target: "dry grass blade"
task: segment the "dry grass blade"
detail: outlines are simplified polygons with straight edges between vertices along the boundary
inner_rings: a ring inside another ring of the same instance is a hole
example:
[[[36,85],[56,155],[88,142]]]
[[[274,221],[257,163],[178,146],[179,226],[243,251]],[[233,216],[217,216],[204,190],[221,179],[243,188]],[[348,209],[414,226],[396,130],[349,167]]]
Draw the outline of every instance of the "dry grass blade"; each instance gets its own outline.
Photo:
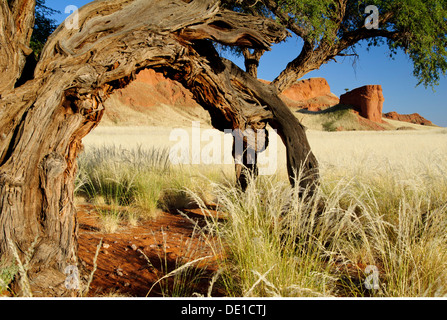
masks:
[[[221,274],[223,270],[221,269],[219,269],[214,275],[210,281],[209,287],[208,288],[207,297],[212,297],[212,292],[214,285]]]
[[[86,296],[88,293],[90,289],[90,286],[93,280],[94,274],[96,272],[97,266],[97,258],[98,258],[101,247],[102,245],[103,239],[102,237],[97,247],[93,261],[93,268],[91,273],[90,274],[85,290],[82,294],[82,296]]]
[[[251,270],[253,271],[252,272],[259,276],[258,280],[252,285],[252,287],[243,295],[247,297],[251,295],[252,291],[262,282],[266,282],[266,285],[268,282],[271,286],[271,284],[265,277],[273,270],[275,266],[272,266],[267,272],[262,275],[259,272]]]
[[[151,287],[146,295],[147,298],[154,287],[154,286],[161,282],[163,280],[181,272],[182,271],[195,264],[206,259],[211,258],[213,257],[211,256],[204,256],[206,257],[199,258],[189,262],[172,271],[166,275],[156,281]]]
[[[20,277],[20,283],[22,291],[22,295],[25,297],[33,297],[29,279],[28,274],[28,270],[31,259],[34,252],[34,249],[38,241],[38,235],[36,237],[28,250],[25,254],[25,259],[24,264],[21,260],[16,247],[10,239],[7,239],[8,245],[11,250],[16,261],[18,265]]]
[[[182,168],[172,167],[168,174],[161,177],[159,172],[145,174],[142,170],[133,181],[134,166],[125,169],[132,184],[140,180],[155,182],[144,186],[145,194],[152,190],[157,198],[160,193],[164,202],[164,193],[176,195],[181,192],[182,197],[197,204],[206,218],[206,226],[199,226],[197,222],[181,212],[182,207],[172,206],[194,225],[194,232],[198,232],[218,258],[219,270],[210,281],[206,292],[192,295],[209,297],[218,278],[228,296],[282,296],[286,297],[345,296],[352,297],[373,296],[398,297],[443,296],[447,294],[447,267],[447,179],[445,136],[429,132],[346,132],[334,134],[311,131],[310,135],[313,148],[320,161],[321,181],[311,198],[306,191],[290,188],[287,172],[279,172],[273,177],[259,176],[243,194],[232,181],[222,181],[222,175],[208,175],[197,180],[198,171]],[[182,266],[170,273],[165,260],[160,271],[155,268],[141,250],[159,280],[152,287],[158,284],[165,294],[180,293],[167,287],[184,286],[192,264],[201,260],[190,261],[199,256],[182,257],[176,267]],[[376,265],[380,271],[380,284],[386,286],[386,291],[367,291],[363,285],[366,265]],[[206,192],[217,206],[217,215],[207,207]],[[285,161],[285,148],[278,152]],[[217,219],[223,211],[227,219]],[[262,274],[273,264],[275,269]],[[124,170],[120,165],[109,169]],[[305,196],[299,197],[299,191],[303,191]],[[302,178],[298,171],[297,182]],[[130,190],[121,187],[124,193]],[[128,186],[122,182],[119,187]],[[100,182],[110,182],[104,178]]]

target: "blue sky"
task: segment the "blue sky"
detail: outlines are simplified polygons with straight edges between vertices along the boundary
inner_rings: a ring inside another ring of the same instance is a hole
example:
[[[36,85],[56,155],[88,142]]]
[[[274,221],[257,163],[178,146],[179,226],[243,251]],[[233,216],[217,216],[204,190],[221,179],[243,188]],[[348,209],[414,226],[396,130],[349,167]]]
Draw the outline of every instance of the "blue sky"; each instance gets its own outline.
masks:
[[[418,113],[438,125],[447,127],[447,77],[443,77],[439,85],[434,88],[435,92],[430,88],[422,86],[416,87],[417,79],[413,77],[413,65],[406,55],[400,52],[393,59],[389,59],[388,50],[385,46],[366,50],[366,46],[360,46],[357,50],[359,57],[354,66],[350,57],[338,59],[338,63],[332,61],[318,69],[308,74],[303,78],[322,77],[327,79],[333,93],[339,96],[345,92],[345,88],[352,89],[369,84],[378,84],[382,86],[385,99],[383,112],[395,111],[402,114]],[[300,46],[299,40],[295,38],[289,38],[286,42],[274,45],[271,51],[266,53],[261,59],[259,69],[259,77],[266,80],[272,80],[284,69],[287,64],[299,54]],[[60,23],[69,15],[64,12],[67,5],[74,5],[79,7],[91,1],[85,0],[46,0],[46,5],[61,12],[52,17]],[[240,58],[228,57],[242,68],[243,62]]]

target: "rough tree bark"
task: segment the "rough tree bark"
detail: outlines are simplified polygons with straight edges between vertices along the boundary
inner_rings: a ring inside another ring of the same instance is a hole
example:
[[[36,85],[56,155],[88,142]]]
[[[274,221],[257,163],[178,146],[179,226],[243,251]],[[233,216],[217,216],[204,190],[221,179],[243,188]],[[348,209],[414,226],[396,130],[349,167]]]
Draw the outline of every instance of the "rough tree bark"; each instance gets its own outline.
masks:
[[[0,44],[0,73],[2,76],[0,79],[0,95],[4,92],[12,90],[16,82],[22,73],[26,60],[26,56],[32,53],[29,44],[31,37],[34,24],[34,20],[35,0],[12,0],[8,1],[2,0],[0,3]]]
[[[18,14],[14,6],[33,11],[34,1],[12,1],[0,0],[0,70],[1,74],[0,93],[0,250],[2,257],[11,258],[11,252],[8,243],[12,243],[22,256],[37,239],[28,274],[34,295],[64,295],[65,266],[77,264],[77,230],[75,206],[73,202],[77,155],[82,149],[82,140],[100,121],[104,111],[103,103],[114,89],[125,86],[140,69],[152,68],[181,83],[193,93],[196,100],[211,113],[213,125],[219,130],[230,129],[263,128],[268,121],[278,130],[287,148],[288,169],[291,175],[303,165],[307,173],[317,175],[317,162],[311,152],[303,128],[278,96],[274,88],[261,83],[227,60],[220,58],[209,40],[267,51],[271,44],[283,40],[287,32],[273,21],[243,15],[221,9],[216,1],[202,0],[185,1],[177,0],[97,0],[79,9],[79,28],[68,29],[62,24],[49,39],[36,68],[33,79],[16,88],[14,86],[23,68],[23,56],[29,53],[26,40],[30,33],[29,15],[15,20]],[[12,37],[20,30],[26,37]],[[314,180],[310,179],[303,182],[303,187]]]

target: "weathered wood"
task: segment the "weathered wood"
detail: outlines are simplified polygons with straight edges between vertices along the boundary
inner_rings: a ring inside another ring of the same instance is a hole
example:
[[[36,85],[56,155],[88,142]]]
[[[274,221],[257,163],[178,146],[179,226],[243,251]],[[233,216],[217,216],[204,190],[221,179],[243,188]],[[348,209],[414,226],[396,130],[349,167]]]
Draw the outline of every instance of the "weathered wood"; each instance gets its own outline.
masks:
[[[74,179],[76,172],[76,157],[82,149],[82,138],[98,124],[104,112],[103,103],[114,89],[125,86],[140,69],[151,68],[179,81],[193,93],[195,99],[210,112],[214,126],[220,130],[231,129],[264,128],[268,122],[277,127],[287,147],[289,173],[302,165],[313,170],[317,164],[313,157],[305,159],[310,150],[302,127],[278,97],[275,89],[259,82],[228,61],[220,58],[209,40],[267,50],[271,44],[282,40],[288,33],[272,20],[251,17],[221,9],[218,2],[205,0],[184,1],[178,0],[97,0],[79,9],[79,28],[67,29],[63,23],[48,40],[35,70],[33,79],[14,89],[14,80],[0,85],[0,119],[0,252],[6,258],[10,253],[6,242],[12,241],[22,253],[27,251],[33,240],[37,240],[29,274],[33,289],[41,295],[64,295],[63,272],[66,265],[77,265],[76,218],[73,197]],[[14,16],[2,0],[0,21],[8,21]],[[0,48],[7,47],[12,40],[7,36],[6,28],[1,28]],[[16,58],[10,61],[2,56],[0,66],[15,66]],[[7,72],[4,67],[0,72],[3,80]]]
[[[35,0],[16,0],[10,1],[2,0],[0,3],[0,58],[0,73],[2,76],[0,79],[0,96],[6,92],[13,89],[22,72],[26,61],[26,57],[33,52],[29,47],[29,43],[31,38],[34,21]]]
[[[265,52],[265,50],[260,49],[256,49],[251,52],[248,48],[244,48],[243,51],[244,61],[246,72],[250,74],[253,78],[258,78],[258,69],[260,60],[262,56]]]

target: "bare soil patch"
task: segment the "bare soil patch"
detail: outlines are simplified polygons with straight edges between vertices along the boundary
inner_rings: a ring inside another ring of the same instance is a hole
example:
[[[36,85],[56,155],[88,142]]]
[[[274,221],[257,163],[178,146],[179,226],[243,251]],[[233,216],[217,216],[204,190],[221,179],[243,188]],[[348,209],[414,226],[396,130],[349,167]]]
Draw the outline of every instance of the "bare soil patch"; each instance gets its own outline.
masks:
[[[188,275],[178,278],[187,282],[182,292],[190,295],[207,295],[211,280],[218,268],[217,260],[220,253],[216,252],[212,244],[213,238],[209,235],[205,235],[195,225],[205,225],[205,218],[200,209],[188,209],[182,210],[186,216],[180,214],[164,212],[155,218],[133,226],[123,223],[116,233],[106,233],[101,230],[100,215],[94,206],[87,204],[78,205],[79,243],[79,256],[81,267],[81,276],[85,281],[93,270],[95,253],[102,238],[102,243],[96,263],[97,267],[88,293],[89,297],[120,295],[136,297],[155,296],[170,296],[176,292],[175,287],[179,287],[178,279],[173,276],[163,280],[151,289],[152,285],[165,275],[193,260],[209,257],[194,264],[188,269]],[[214,284],[211,296],[221,296],[225,293]]]

